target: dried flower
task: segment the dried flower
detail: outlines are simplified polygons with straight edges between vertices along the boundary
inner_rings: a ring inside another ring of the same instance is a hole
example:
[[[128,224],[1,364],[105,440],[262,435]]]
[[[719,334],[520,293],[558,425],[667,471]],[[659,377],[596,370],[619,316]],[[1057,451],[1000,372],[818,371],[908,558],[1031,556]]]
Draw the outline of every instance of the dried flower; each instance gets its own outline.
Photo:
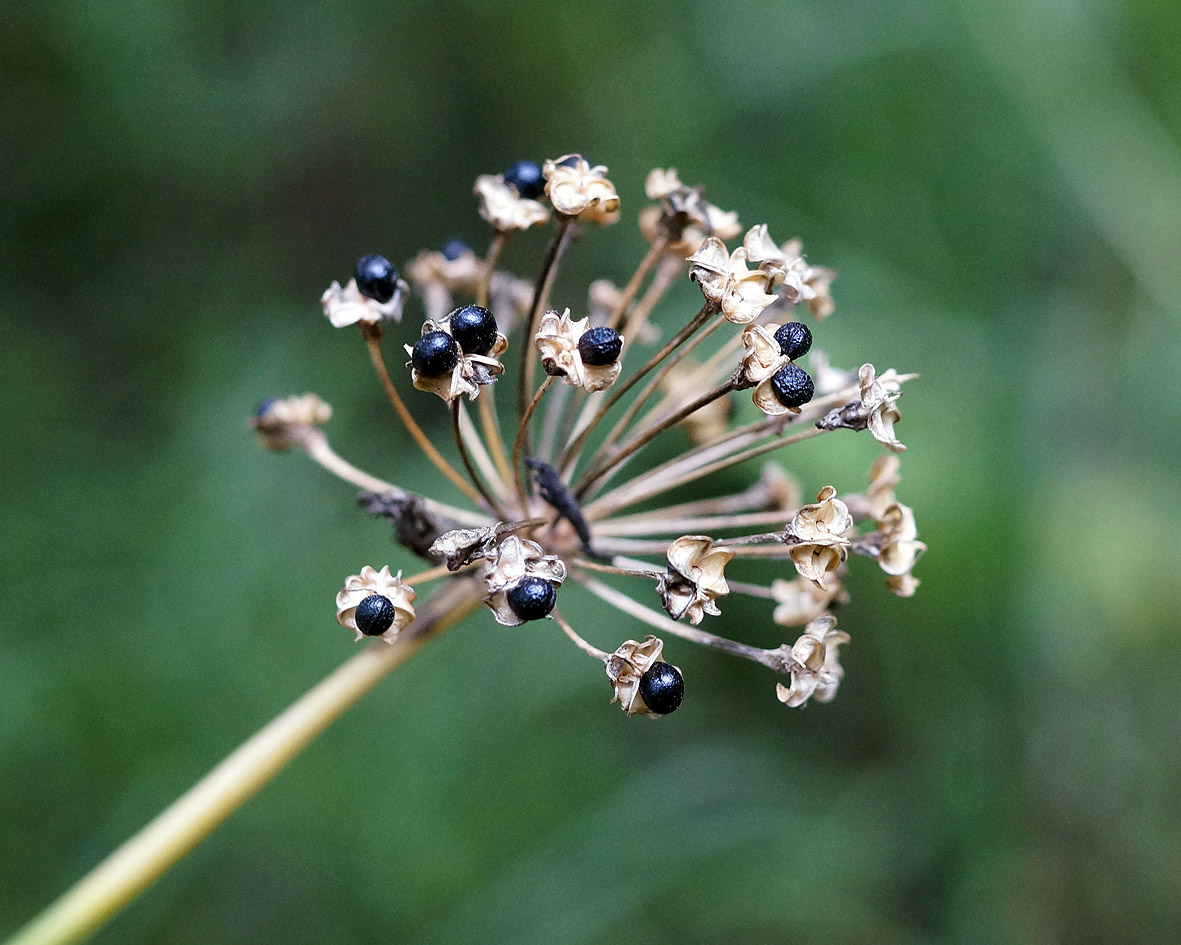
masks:
[[[321,296],[321,304],[325,315],[333,326],[339,328],[359,323],[376,325],[389,320],[400,321],[409,288],[403,280],[397,277],[395,291],[390,299],[384,303],[364,295],[358,289],[357,282],[354,277],[343,287],[335,280]]]
[[[825,588],[825,575],[834,570],[846,559],[851,542],[845,535],[854,525],[846,503],[836,498],[836,489],[825,485],[818,494],[816,504],[805,505],[796,513],[787,529],[788,536],[793,543],[790,548],[791,557],[800,576],[816,583],[820,588]]]
[[[483,575],[488,592],[483,601],[492,612],[497,622],[505,626],[517,626],[525,622],[511,606],[508,595],[528,579],[541,579],[560,586],[566,579],[567,569],[560,557],[546,554],[538,543],[520,538],[516,535],[509,535],[491,553]]]
[[[449,402],[465,393],[473,401],[478,395],[480,387],[494,383],[496,377],[504,371],[504,365],[496,358],[509,347],[506,337],[497,333],[495,342],[486,355],[464,352],[457,343],[451,348],[452,354],[444,358],[445,350],[436,345],[424,352],[424,340],[432,340],[440,333],[451,337],[453,333],[450,320],[434,321],[429,319],[424,322],[420,342],[414,346],[403,345],[411,359],[406,365],[412,368],[412,383],[416,389],[432,393]],[[429,368],[430,356],[434,356],[438,371]]]
[[[345,585],[336,595],[337,620],[343,626],[354,631],[358,641],[367,635],[376,635],[389,644],[395,643],[400,632],[413,621],[415,614],[413,603],[417,596],[413,589],[402,581],[402,571],[392,576],[387,565],[378,571],[368,565],[361,568],[360,573],[346,578]],[[357,624],[357,608],[368,598],[375,595],[388,600],[392,612],[391,621],[383,631],[377,634],[366,634]]]
[[[581,155],[571,154],[546,162],[543,169],[546,180],[546,192],[556,212],[600,225],[612,224],[618,220],[620,211],[620,201],[613,184],[606,177],[608,168],[601,165],[591,166]]]
[[[357,633],[393,640],[413,617],[411,583],[450,582],[448,607],[485,605],[502,626],[555,626],[605,668],[624,712],[655,717],[677,709],[685,689],[681,671],[661,659],[664,644],[654,636],[626,641],[611,654],[582,638],[556,605],[570,586],[663,633],[739,656],[791,677],[777,692],[790,706],[833,697],[842,674],[837,651],[847,639],[828,612],[844,602],[850,551],[876,559],[893,594],[911,595],[919,584],[910,571],[926,547],[917,537],[912,509],[896,501],[897,460],[890,455],[875,462],[866,493],[840,499],[831,485],[801,508],[799,486],[775,464],[762,461],[758,479],[728,492],[714,473],[746,466],[759,456],[836,429],[868,430],[891,449],[901,384],[914,377],[864,366],[858,376],[834,370],[818,348],[809,352],[816,382],[796,361],[808,354],[812,330],[775,314],[805,301],[815,310],[831,309],[830,271],[807,265],[797,240],[777,247],[762,225],[747,232],[744,245],[729,253],[723,241],[740,235],[737,218],[709,204],[701,187],[686,187],[673,169],[653,171],[645,188],[657,205],[644,209],[640,226],[657,248],[647,250],[630,279],[595,281],[588,294],[588,317],[578,320],[548,304],[558,267],[581,223],[614,221],[620,201],[604,169],[573,154],[540,168],[527,160],[477,182],[482,215],[500,229],[483,260],[463,245],[419,255],[406,269],[429,312],[417,341],[406,345],[412,384],[449,402],[450,431],[462,470],[451,463],[403,402],[382,354],[382,326],[403,290],[388,259],[364,256],[349,287],[331,289],[325,307],[335,322],[362,321],[367,352],[401,423],[439,473],[421,489],[387,482],[354,467],[330,449],[321,425],[331,413],[314,395],[266,403],[251,423],[268,449],[296,448],[361,490],[365,508],[392,521],[397,542],[432,565],[406,582],[368,567],[350,580],[338,598],[338,618]],[[774,604],[773,621],[806,627],[796,643],[766,650],[702,629],[705,614],[720,616],[719,598],[732,592]],[[543,188],[558,215],[541,273],[525,281],[496,268],[509,231],[546,222]],[[526,326],[513,425],[499,426],[512,408],[485,395],[470,416],[461,395],[473,398],[506,370],[500,359],[515,312]],[[707,301],[700,312],[655,329],[648,316],[686,270]],[[753,558],[794,564],[798,577],[757,585],[734,574]],[[764,416],[731,424],[733,393],[750,388]],[[468,502],[452,505],[432,493],[444,479]],[[676,449],[669,429],[687,429],[692,444]],[[665,446],[656,465],[643,463],[650,442]],[[674,488],[687,491],[684,501],[661,503]],[[622,331],[626,333],[631,374],[624,373]],[[664,335],[657,351],[645,359],[642,347]]]
[[[668,567],[658,582],[658,589],[665,609],[675,621],[687,616],[691,625],[701,624],[704,614],[719,615],[720,611],[714,601],[717,597],[726,595],[730,592],[723,573],[726,564],[734,557],[733,552],[723,548],[716,549],[712,539],[706,536],[683,536],[670,544],[667,551]]]
[[[553,310],[543,315],[534,338],[534,343],[541,357],[543,365],[548,374],[561,377],[571,386],[580,387],[589,392],[602,390],[612,385],[619,376],[622,369],[618,356],[604,364],[595,365],[586,362],[580,352],[580,342],[588,330],[589,318],[573,321],[568,308],[560,314]]]
[[[794,626],[807,624],[825,613],[836,603],[847,602],[847,596],[839,578],[830,575],[823,587],[808,579],[798,577],[790,581],[775,579],[770,586],[771,596],[777,603],[771,619],[780,626]]]
[[[889,449],[896,452],[905,451],[906,447],[895,437],[893,426],[901,418],[895,403],[901,396],[901,388],[896,380],[887,375],[877,378],[874,365],[867,363],[862,365],[859,371],[862,410],[871,434],[877,440]]]
[[[766,280],[760,270],[748,270],[746,251],[742,246],[729,253],[722,242],[715,237],[709,237],[689,260],[691,264],[690,277],[699,284],[705,299],[718,305],[728,321],[744,325],[754,321],[775,298],[765,292]]]
[[[652,668],[660,663],[664,642],[653,635],[647,635],[642,643],[628,639],[604,660],[606,673],[614,688],[612,704],[619,703],[624,712],[630,716],[638,714],[650,718],[658,718],[667,713],[652,711],[646,703],[641,690],[641,681]]]
[[[250,422],[259,435],[259,440],[265,448],[274,451],[283,451],[294,445],[309,429],[326,424],[332,416],[332,408],[314,393],[281,399],[271,399],[260,404]]]
[[[547,222],[549,218],[549,210],[540,202],[520,196],[515,188],[506,183],[502,175],[482,175],[476,179],[475,192],[480,198],[479,214],[498,231],[505,232],[516,229],[523,230]]]
[[[811,699],[826,703],[833,699],[844,673],[839,661],[839,646],[849,642],[849,635],[835,629],[836,619],[829,614],[817,618],[808,625],[790,651],[796,665],[792,668],[790,686],[776,685],[779,700],[792,708],[801,706]]]

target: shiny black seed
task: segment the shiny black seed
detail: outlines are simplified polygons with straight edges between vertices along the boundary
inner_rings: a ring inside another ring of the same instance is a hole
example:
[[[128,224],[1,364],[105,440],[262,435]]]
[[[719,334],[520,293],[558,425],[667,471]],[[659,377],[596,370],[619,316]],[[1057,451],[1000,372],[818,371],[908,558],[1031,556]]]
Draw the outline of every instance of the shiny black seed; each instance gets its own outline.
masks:
[[[274,397],[265,399],[258,404],[255,410],[255,416],[262,418],[279,399]]]
[[[622,350],[623,341],[620,335],[614,330],[605,326],[591,328],[583,333],[579,339],[578,346],[579,353],[584,363],[593,366],[601,366],[611,364],[617,360]]]
[[[641,677],[639,685],[639,692],[648,708],[653,712],[663,715],[669,714],[678,708],[684,695],[684,681],[681,672],[670,664],[659,661],[651,665]]]
[[[452,335],[466,354],[487,355],[496,343],[497,325],[495,317],[488,309],[477,305],[469,305],[456,310],[449,316]]]
[[[505,181],[513,186],[522,198],[536,199],[544,193],[545,187],[545,179],[541,168],[536,162],[525,160],[512,164],[502,175]]]
[[[442,255],[449,261],[453,261],[459,258],[466,253],[471,251],[469,245],[461,239],[451,239],[444,244],[441,249]]]
[[[395,610],[391,601],[383,595],[371,594],[362,600],[355,609],[355,622],[358,629],[366,636],[379,636],[389,629],[395,619]]]
[[[775,333],[775,339],[779,345],[781,352],[792,360],[795,360],[807,353],[812,343],[812,336],[808,326],[798,322],[790,322],[781,326]]]
[[[558,166],[575,167],[578,165],[579,160],[587,160],[584,155],[577,154],[573,154],[558,162]]]
[[[414,368],[419,374],[428,377],[440,377],[453,370],[460,359],[460,346],[447,332],[436,330],[424,333],[414,345],[411,361]]]
[[[528,576],[507,592],[506,597],[510,609],[521,619],[527,621],[544,618],[551,612],[556,603],[556,589],[553,582],[540,577]]]
[[[354,275],[358,289],[362,295],[384,304],[393,297],[397,285],[398,273],[389,260],[380,255],[370,254],[361,258],[356,265]]]
[[[814,385],[812,379],[805,371],[794,364],[789,364],[772,377],[772,386],[775,396],[784,406],[793,407],[799,407],[807,403],[812,399],[814,392]]]

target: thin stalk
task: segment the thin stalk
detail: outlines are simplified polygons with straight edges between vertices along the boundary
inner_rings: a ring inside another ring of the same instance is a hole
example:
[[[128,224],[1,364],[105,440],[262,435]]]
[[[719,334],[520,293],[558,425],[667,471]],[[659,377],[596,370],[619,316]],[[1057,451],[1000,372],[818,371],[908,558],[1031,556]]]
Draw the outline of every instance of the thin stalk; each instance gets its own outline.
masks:
[[[572,455],[580,450],[595,427],[618,401],[636,384],[656,367],[687,339],[703,326],[715,311],[714,303],[707,302],[697,314],[638,371],[620,384],[577,435],[567,446],[558,460],[557,467],[564,468]]]
[[[329,472],[359,488],[380,494],[392,493],[401,498],[412,494],[391,483],[373,476],[348,462],[332,450],[323,431],[309,430],[300,440],[300,445],[308,456]],[[428,510],[464,525],[487,525],[493,521],[490,517],[482,513],[449,505],[430,498],[418,496]]]
[[[7,945],[64,945],[90,935],[152,884],[268,782],[311,741],[375,685],[415,654],[426,642],[458,622],[478,607],[484,588],[472,579],[460,579],[443,588],[422,607],[413,625],[392,645],[377,641],[364,648],[239,747],[180,798],[115,851],[8,941]]]
[[[627,537],[660,534],[681,535],[695,533],[706,533],[718,529],[782,523],[790,519],[790,513],[779,510],[743,514],[710,516],[691,516],[630,522],[618,522],[613,519],[596,523],[593,530],[595,535]]]
[[[673,254],[666,254],[661,260],[656,273],[648,288],[630,314],[626,313],[622,323],[618,329],[622,335],[636,335],[640,332],[652,311],[684,269],[685,260]]]
[[[547,376],[538,389],[522,415],[514,441],[512,456],[512,468],[514,472],[514,483],[516,484],[523,510],[526,504],[526,493],[523,485],[529,480],[524,471],[522,459],[528,437],[529,424],[535,410],[547,391],[555,380],[554,376]]]
[[[603,573],[608,573],[623,576],[630,576],[654,579],[662,576],[663,570],[649,566],[644,566],[644,562],[633,562],[643,566],[637,566],[626,567],[615,564],[609,565],[603,564],[584,557],[575,557],[571,562],[578,567]]]
[[[462,399],[457,398],[455,402],[459,405],[459,426],[465,445],[469,446],[472,459],[485,481],[495,494],[503,496],[508,487],[492,461],[481,437],[477,431],[465,404]],[[487,395],[495,385],[488,385],[482,389],[481,393]]]
[[[556,609],[551,613],[555,620],[566,635],[582,650],[601,662],[605,662],[609,654],[591,644],[578,634]]]
[[[679,410],[661,420],[635,436],[603,459],[598,466],[587,471],[572,491],[576,497],[580,498],[585,495],[594,484],[618,469],[631,456],[654,439],[661,433],[681,422],[693,413],[735,389],[735,382],[731,379],[688,403]]]
[[[460,412],[461,404],[458,398],[451,401],[450,409],[451,423],[453,435],[462,462],[472,483],[477,489],[487,503],[495,512],[498,518],[503,520],[506,516],[498,501],[491,493],[475,470],[468,452],[460,427]]]
[[[721,315],[716,320],[686,343],[672,355],[629,406],[625,412],[615,424],[609,434],[596,451],[590,462],[592,467],[601,461],[602,455],[617,442],[644,404],[682,360],[726,322]]]
[[[644,278],[653,266],[662,256],[667,246],[668,240],[664,234],[659,234],[655,239],[639,264],[621,295],[606,324],[613,329],[618,329],[632,301],[635,297]]]
[[[374,367],[391,403],[403,424],[429,459],[441,473],[475,503],[479,505],[484,501],[480,492],[464,479],[438,451],[415,421],[399,395],[386,367],[380,346],[380,337],[372,333],[366,333],[365,337]]]
[[[601,497],[582,509],[589,522],[591,514],[599,518],[625,507],[763,454],[827,432],[816,427],[810,427],[795,434],[760,445],[707,465],[692,468],[682,474],[669,477],[662,476],[654,481],[649,479],[646,486],[637,479]]]
[[[593,578],[579,574],[574,579],[603,600],[657,629],[678,636],[695,643],[707,646],[756,662],[774,669],[779,669],[775,658],[769,651],[724,638],[680,623],[633,600],[625,594]]]
[[[503,250],[511,236],[511,231],[498,232],[491,242],[483,263],[483,271],[477,286],[476,297],[476,304],[482,307],[488,307],[489,289],[493,273]]]
[[[523,415],[526,408],[526,397],[528,388],[535,370],[537,353],[532,341],[539,315],[546,303],[561,259],[568,245],[570,237],[574,231],[573,225],[575,218],[562,216],[558,220],[557,225],[536,280],[532,302],[522,338],[525,349],[522,361],[522,368],[518,376],[518,415]]]

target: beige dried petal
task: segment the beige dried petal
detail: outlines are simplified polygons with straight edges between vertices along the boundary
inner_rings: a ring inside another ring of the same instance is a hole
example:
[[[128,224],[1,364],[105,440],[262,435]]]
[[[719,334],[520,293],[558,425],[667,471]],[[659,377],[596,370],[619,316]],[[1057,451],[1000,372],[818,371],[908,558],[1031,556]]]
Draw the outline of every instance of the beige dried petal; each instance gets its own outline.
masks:
[[[653,635],[647,635],[642,643],[629,639],[619,646],[605,661],[606,673],[614,688],[612,703],[618,702],[623,710],[629,715],[640,714],[650,718],[658,718],[659,715],[650,711],[639,693],[639,686],[642,675],[654,664],[659,661],[662,653],[663,642]]]
[[[508,348],[508,339],[498,331],[492,348],[487,356],[463,353],[450,373],[435,377],[430,377],[420,374],[413,366],[412,359],[405,364],[411,368],[412,384],[416,389],[434,394],[449,403],[457,397],[466,394],[470,400],[475,400],[481,387],[494,383],[496,377],[505,371],[504,365],[496,358]],[[422,326],[422,334],[432,331],[442,331],[450,335],[452,330],[448,318],[437,320],[427,319]],[[403,345],[408,357],[413,358],[413,345]]]
[[[800,575],[824,588],[826,574],[834,570],[846,559],[851,542],[845,535],[854,527],[852,517],[846,504],[837,498],[835,488],[826,485],[818,495],[818,503],[802,506],[788,525],[787,534],[792,543],[789,553]]]
[[[830,615],[823,615],[810,623],[791,649],[795,665],[792,670],[790,686],[776,685],[777,697],[789,707],[799,707],[811,699],[821,702],[829,702],[835,695],[844,672],[839,662],[839,646],[849,642],[848,634],[835,629],[836,619]]]
[[[462,528],[449,531],[438,537],[429,547],[428,552],[431,556],[444,558],[450,571],[455,571],[472,562],[486,556],[491,550],[491,546],[498,536],[498,529],[493,526],[475,528]]]
[[[488,593],[484,601],[500,624],[507,626],[518,626],[524,622],[512,610],[507,601],[507,592],[518,585],[525,577],[539,577],[550,581],[559,586],[565,581],[567,574],[565,563],[558,556],[546,555],[540,544],[512,534],[504,538],[499,545],[490,550],[484,573],[484,577]]]
[[[759,224],[748,231],[744,239],[744,246],[751,261],[757,264],[769,281],[768,287],[780,285],[783,298],[792,305],[805,300],[813,317],[822,318],[833,312],[833,301],[830,294],[831,283],[836,276],[834,270],[809,265],[802,254],[802,245],[800,239],[793,239],[778,247],[769,235],[766,224]]]
[[[540,202],[520,197],[515,188],[504,181],[503,175],[482,175],[476,179],[475,192],[480,198],[479,214],[500,232],[516,229],[524,230],[533,226],[545,223],[549,218],[549,210]]]
[[[786,405],[781,402],[775,393],[772,381],[773,374],[758,383],[752,395],[752,401],[761,412],[768,416],[784,416],[789,414],[794,415],[801,413],[801,408]]]
[[[673,193],[687,189],[680,180],[675,168],[662,169],[657,167],[648,174],[645,183],[645,192],[649,199],[659,200]]]
[[[620,201],[613,184],[606,178],[607,168],[601,165],[592,166],[579,155],[571,154],[545,163],[543,170],[546,180],[546,192],[554,208],[558,213],[601,225],[613,223],[619,218]]]
[[[667,553],[669,566],[658,582],[658,591],[665,609],[675,620],[687,616],[691,624],[698,625],[706,614],[720,615],[715,598],[729,594],[729,588],[724,576],[724,567],[735,555],[727,549],[714,547],[714,541],[706,536],[683,536],[670,544]]]
[[[900,576],[911,571],[918,560],[926,550],[927,546],[917,539],[917,529],[912,508],[896,503],[887,509],[883,516],[882,525],[883,540],[878,552],[878,562],[883,571],[892,576]]]
[[[388,302],[382,303],[361,294],[353,278],[343,288],[335,280],[322,295],[321,300],[324,313],[334,327],[345,327],[360,322],[376,324],[389,320],[400,321],[408,289],[407,284],[399,278],[393,295]]]
[[[700,250],[690,258],[690,278],[699,283],[704,297],[709,301],[717,303],[727,320],[736,324],[749,324],[776,298],[765,292],[766,279],[759,270],[750,271],[747,267],[746,251],[742,246],[728,254],[722,241],[711,236],[703,244]]]
[[[275,451],[281,451],[290,448],[300,436],[310,429],[327,423],[332,414],[332,408],[315,394],[307,394],[274,400],[263,405],[250,423],[259,435],[260,441],[265,448]]]
[[[585,364],[579,351],[578,344],[582,334],[589,328],[589,318],[573,321],[568,308],[560,315],[555,311],[546,312],[540,320],[534,342],[547,373],[561,377],[571,386],[580,387],[589,392],[599,391],[611,386],[619,378],[622,368],[620,359],[609,364],[597,366]]]
[[[893,426],[901,417],[895,404],[902,394],[900,385],[896,379],[890,377],[891,371],[879,378],[872,364],[866,363],[859,369],[859,379],[862,407],[869,430],[875,439],[894,452],[903,452],[907,448],[895,437]]]
[[[337,620],[343,626],[354,631],[356,640],[361,640],[365,636],[357,627],[355,619],[356,607],[367,597],[376,594],[387,598],[393,606],[395,614],[393,624],[379,637],[388,643],[393,644],[401,631],[413,621],[416,613],[412,605],[416,597],[415,591],[401,580],[401,571],[392,576],[387,565],[379,571],[367,565],[362,568],[359,574],[349,576],[336,597]]]
[[[751,384],[757,384],[770,378],[789,363],[789,358],[783,354],[774,332],[780,327],[777,323],[766,325],[751,325],[744,329],[741,338],[744,350],[742,369],[744,379]]]
[[[834,602],[841,602],[847,597],[839,579],[832,577],[828,579],[826,587],[821,587],[811,580],[803,577],[798,577],[790,581],[778,579],[773,580],[770,588],[772,597],[777,603],[772,620],[782,626],[802,626],[821,616],[830,609]]]
[[[414,287],[420,290],[431,285],[438,285],[451,294],[474,294],[482,280],[485,269],[482,261],[469,246],[454,259],[450,259],[440,251],[423,250],[405,266],[406,277]]]
[[[911,574],[908,573],[900,575],[887,577],[885,580],[886,587],[894,594],[901,597],[910,597],[914,595],[921,582]]]
[[[900,481],[900,461],[896,455],[888,453],[878,457],[871,467],[869,474],[869,485],[866,490],[866,496],[870,517],[879,524],[883,521],[886,510],[896,502],[894,490]]]

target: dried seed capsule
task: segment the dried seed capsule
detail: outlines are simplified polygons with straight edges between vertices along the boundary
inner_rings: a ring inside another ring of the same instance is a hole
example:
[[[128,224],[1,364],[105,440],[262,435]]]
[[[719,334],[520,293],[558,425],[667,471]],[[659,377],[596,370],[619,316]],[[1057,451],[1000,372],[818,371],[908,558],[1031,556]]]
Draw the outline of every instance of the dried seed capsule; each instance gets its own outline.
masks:
[[[777,329],[774,337],[780,348],[781,352],[793,361],[807,353],[812,343],[812,336],[808,326],[798,322],[790,322]]]
[[[544,194],[545,186],[545,180],[541,167],[535,162],[523,160],[512,164],[502,175],[503,179],[515,188],[520,197],[535,200]]]
[[[641,677],[639,684],[639,693],[647,706],[652,712],[662,715],[670,714],[678,708],[684,695],[684,681],[681,673],[676,667],[661,661],[652,664]]]
[[[396,289],[398,277],[398,273],[389,260],[379,254],[370,254],[361,258],[356,265],[354,275],[358,291],[363,295],[383,304],[390,301]]]
[[[786,407],[799,407],[807,403],[812,399],[814,392],[814,385],[810,376],[802,369],[794,364],[789,364],[772,377],[772,388],[776,398]]]
[[[513,613],[522,620],[529,621],[544,618],[551,612],[556,603],[556,589],[553,582],[543,578],[528,575],[506,593],[506,600]]]
[[[451,334],[466,354],[487,355],[496,343],[498,325],[495,318],[488,309],[477,305],[469,305],[456,310],[449,315]]]
[[[426,377],[441,377],[454,369],[460,358],[460,346],[452,336],[442,331],[435,330],[424,333],[415,344],[411,358],[414,369],[420,374]]]
[[[614,330],[608,327],[600,326],[588,330],[581,335],[578,342],[578,350],[583,362],[588,365],[595,366],[603,366],[613,363],[618,359],[622,349],[623,341],[620,335]]]
[[[380,636],[392,625],[395,617],[395,610],[393,604],[387,597],[377,594],[371,594],[363,599],[356,607],[354,619],[357,627],[365,636]]]

